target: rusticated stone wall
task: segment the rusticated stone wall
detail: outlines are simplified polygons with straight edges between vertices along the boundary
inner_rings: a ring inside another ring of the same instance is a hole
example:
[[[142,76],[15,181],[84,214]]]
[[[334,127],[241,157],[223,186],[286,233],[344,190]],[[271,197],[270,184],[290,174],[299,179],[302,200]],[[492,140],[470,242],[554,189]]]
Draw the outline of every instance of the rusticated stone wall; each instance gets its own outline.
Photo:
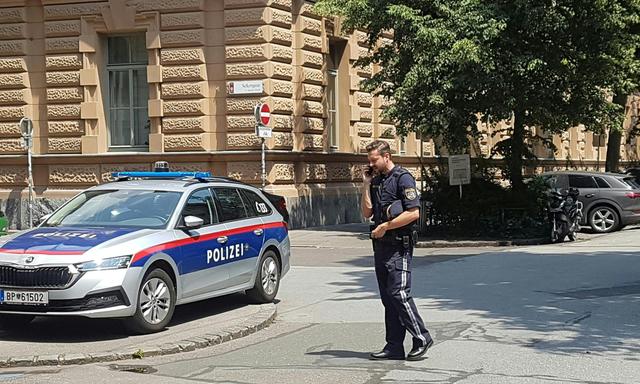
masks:
[[[27,11],[23,8],[0,9],[0,126],[0,154],[17,154],[24,153],[20,137],[20,131],[16,123],[24,116],[33,112],[29,104],[32,104],[32,94],[29,67],[35,61],[24,55],[28,49],[27,39],[31,37],[38,38],[37,33],[27,25]],[[29,52],[35,52],[30,47]],[[41,35],[39,41],[43,42]]]
[[[6,210],[14,228],[26,226],[26,158],[18,122],[24,115],[34,120],[34,178],[38,215],[54,208],[85,187],[109,181],[111,172],[119,170],[149,170],[155,160],[168,160],[174,170],[204,170],[259,185],[261,181],[260,139],[255,136],[253,108],[260,101],[271,105],[273,137],[266,140],[268,189],[288,197],[294,227],[359,221],[358,188],[366,145],[378,137],[389,142],[398,162],[419,177],[417,154],[423,153],[426,163],[434,163],[440,147],[431,139],[420,142],[412,133],[401,147],[394,125],[382,114],[391,102],[363,91],[359,83],[380,69],[375,66],[355,69],[354,62],[367,53],[365,32],[359,30],[348,36],[341,33],[338,20],[325,19],[313,13],[312,2],[301,0],[0,0],[0,209]],[[109,121],[107,109],[106,36],[139,32],[145,36],[148,59],[147,67],[149,128],[149,149],[114,153],[109,147]],[[594,135],[577,126],[563,135],[551,137],[558,149],[555,154],[539,146],[535,151],[540,158],[582,161],[588,169],[603,163],[607,149],[594,147]],[[326,92],[329,48],[332,43],[345,47],[338,65],[338,149],[328,147]],[[637,97],[629,97],[622,147],[623,160],[639,160],[638,142],[628,132],[637,124],[640,105]],[[483,133],[472,149],[473,154],[487,156],[496,142],[506,137],[501,131],[509,122],[479,121]],[[229,95],[228,82],[254,79],[263,83],[263,94]],[[550,160],[550,168],[561,165]]]
[[[296,102],[294,114],[295,140],[296,138],[295,149],[308,152],[325,151],[329,150],[328,141],[328,134],[325,130],[325,115],[326,101],[323,97],[326,84],[327,57],[329,53],[328,34],[321,18],[313,14],[310,3],[296,1],[293,9],[294,21],[293,29],[295,33],[294,45],[295,53],[293,65],[294,73],[294,98]]]
[[[292,43],[294,36],[292,29],[292,0],[259,1],[227,0],[224,3],[224,14],[225,72],[227,81],[250,80],[262,81],[264,93],[251,95],[226,95],[226,124],[228,130],[226,144],[228,150],[255,150],[260,148],[262,141],[255,136],[255,119],[253,115],[253,107],[260,102],[268,102],[272,111],[273,138],[267,139],[266,146],[271,149],[291,150],[294,144],[292,135],[294,104],[294,71],[293,64],[294,50]],[[245,174],[254,174],[250,170]]]

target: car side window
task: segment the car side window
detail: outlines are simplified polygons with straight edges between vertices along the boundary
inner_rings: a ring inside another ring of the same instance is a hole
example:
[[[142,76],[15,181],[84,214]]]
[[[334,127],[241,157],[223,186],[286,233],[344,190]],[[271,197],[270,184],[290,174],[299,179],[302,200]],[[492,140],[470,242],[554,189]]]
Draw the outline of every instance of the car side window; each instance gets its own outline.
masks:
[[[240,189],[242,196],[247,208],[248,213],[253,217],[271,215],[272,211],[269,205],[254,192],[244,189]]]
[[[192,193],[189,197],[183,209],[181,216],[183,220],[187,216],[193,216],[198,217],[204,220],[203,227],[218,222],[214,201],[209,189],[201,189]]]
[[[214,187],[213,189],[219,204],[222,222],[242,219],[248,217],[242,198],[239,192],[236,188],[222,187]]]
[[[597,188],[597,184],[592,176],[582,175],[569,175],[569,183],[570,187],[581,188]]]
[[[606,181],[606,180],[600,177],[595,177],[596,182],[598,187],[601,188],[611,188],[611,187]]]

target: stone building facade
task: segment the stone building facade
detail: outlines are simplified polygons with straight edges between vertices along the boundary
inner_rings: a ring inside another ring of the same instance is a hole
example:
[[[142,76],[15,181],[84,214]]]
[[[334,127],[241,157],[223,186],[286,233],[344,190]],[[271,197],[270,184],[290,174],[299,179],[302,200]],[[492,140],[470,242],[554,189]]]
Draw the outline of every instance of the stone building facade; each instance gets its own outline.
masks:
[[[358,83],[377,68],[354,69],[352,63],[367,52],[364,32],[343,36],[335,22],[312,13],[312,1],[295,0],[0,0],[0,206],[17,228],[26,224],[27,162],[18,122],[24,115],[34,121],[33,171],[36,217],[48,211],[86,187],[108,181],[113,170],[149,170],[155,160],[167,160],[173,170],[203,170],[257,184],[261,183],[261,142],[254,132],[253,106],[262,101],[271,105],[273,136],[267,140],[267,189],[287,196],[294,227],[360,221],[358,191],[364,147],[375,138],[387,139],[403,165],[419,178],[419,152],[428,164],[436,161],[436,144],[431,140],[417,140],[413,133],[405,139],[396,138],[394,125],[380,116],[388,102],[361,91]],[[565,136],[554,138],[560,153],[550,154],[541,149],[539,155],[549,159],[548,167],[563,166],[555,159],[578,158],[591,168],[598,163],[592,135],[577,127]],[[500,137],[490,134],[500,126],[487,124],[483,138],[473,147],[476,154],[485,156]],[[623,140],[626,159],[638,158],[638,145]],[[637,100],[632,99],[628,109],[630,127],[638,113]],[[251,80],[254,93],[241,93],[243,82]]]

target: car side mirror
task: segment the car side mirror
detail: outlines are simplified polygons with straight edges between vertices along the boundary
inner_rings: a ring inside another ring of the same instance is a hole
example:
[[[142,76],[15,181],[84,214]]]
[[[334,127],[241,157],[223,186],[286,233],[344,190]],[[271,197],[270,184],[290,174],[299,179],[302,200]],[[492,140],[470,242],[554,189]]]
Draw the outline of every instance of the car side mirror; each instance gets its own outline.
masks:
[[[185,217],[184,218],[184,229],[195,229],[200,228],[204,224],[204,220],[198,217],[194,216],[187,216]]]

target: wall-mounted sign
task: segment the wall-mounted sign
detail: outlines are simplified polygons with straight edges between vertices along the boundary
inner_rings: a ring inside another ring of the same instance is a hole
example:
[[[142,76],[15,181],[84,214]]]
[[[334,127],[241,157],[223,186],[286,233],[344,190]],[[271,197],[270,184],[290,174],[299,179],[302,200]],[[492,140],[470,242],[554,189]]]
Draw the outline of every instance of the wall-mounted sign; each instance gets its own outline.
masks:
[[[262,94],[264,91],[263,80],[245,80],[243,81],[231,81],[227,82],[227,90],[228,94],[232,95],[249,94]]]

